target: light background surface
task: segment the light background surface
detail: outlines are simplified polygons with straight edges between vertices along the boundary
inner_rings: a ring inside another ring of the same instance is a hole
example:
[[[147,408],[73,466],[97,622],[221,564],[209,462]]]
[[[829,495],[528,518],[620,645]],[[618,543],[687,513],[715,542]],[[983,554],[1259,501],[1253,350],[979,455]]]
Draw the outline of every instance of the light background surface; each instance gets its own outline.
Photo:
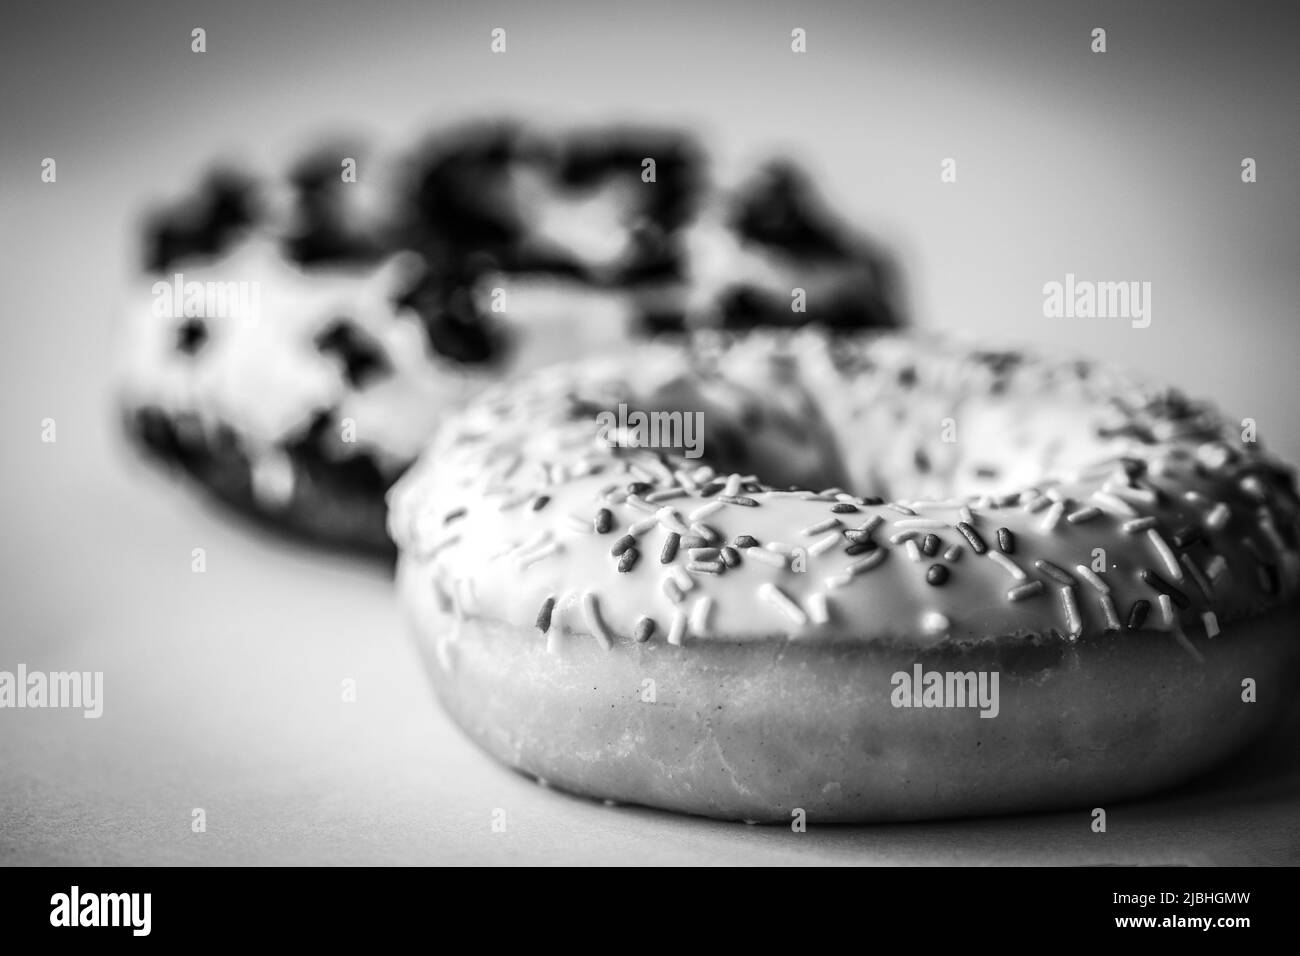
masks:
[[[1296,18],[1288,3],[1017,3],[488,3],[6,2],[0,20],[0,388],[7,429],[0,514],[1,668],[104,670],[105,715],[97,721],[62,711],[0,711],[0,863],[421,863],[1300,862],[1300,766],[1293,727],[1195,788],[1111,809],[1108,834],[1091,834],[1086,813],[890,827],[816,828],[802,835],[592,804],[541,789],[483,758],[439,713],[390,593],[385,570],[259,536],[132,461],[115,430],[109,363],[113,312],[136,259],[135,218],[147,202],[181,193],[216,155],[274,165],[322,133],[351,129],[399,145],[438,122],[495,112],[569,122],[640,118],[686,125],[708,136],[725,172],[778,148],[807,162],[843,214],[866,224],[899,255],[916,323],[1115,360],[1257,419],[1264,440],[1289,460],[1300,460],[1297,408],[1300,95]],[[1045,320],[1041,287],[1064,276],[1153,283],[1153,324],[1138,331],[1122,320]],[[489,29],[508,28],[508,54],[488,53]],[[1089,52],[1091,27],[1108,29],[1108,54]],[[793,26],[808,30],[808,54],[789,53]],[[1259,183],[1240,183],[1243,156],[1258,159]],[[957,158],[958,183],[940,184],[939,161]],[[190,53],[192,27],[207,28],[208,53]],[[58,183],[40,183],[40,160],[57,158]],[[208,573],[190,573],[191,548],[207,549]],[[190,833],[191,808],[206,809],[208,833]],[[358,702],[339,703],[342,679],[358,680]],[[58,443],[39,441],[45,417],[57,420]],[[507,811],[507,833],[490,832],[493,809]]]

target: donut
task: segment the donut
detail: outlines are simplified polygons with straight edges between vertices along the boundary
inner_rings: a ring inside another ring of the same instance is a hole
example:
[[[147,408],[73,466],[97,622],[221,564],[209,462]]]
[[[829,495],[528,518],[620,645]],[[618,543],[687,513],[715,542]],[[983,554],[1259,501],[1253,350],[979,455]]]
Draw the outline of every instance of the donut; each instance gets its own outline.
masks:
[[[274,178],[218,166],[189,197],[146,217],[142,273],[128,295],[119,334],[119,405],[128,435],[147,456],[190,478],[219,501],[278,530],[350,549],[390,555],[384,494],[425,445],[443,417],[481,389],[514,374],[639,337],[699,328],[815,323],[842,328],[893,326],[900,322],[893,268],[875,246],[828,211],[800,169],[774,160],[732,186],[712,184],[696,141],[679,131],[619,126],[540,132],[509,122],[484,121],[443,130],[409,149],[384,152],[346,138],[311,151]],[[343,159],[356,159],[356,181],[344,181]],[[806,308],[791,308],[795,288]]]
[[[389,495],[389,529],[398,547],[397,588],[444,708],[470,738],[505,765],[573,794],[730,820],[872,822],[1101,806],[1185,781],[1242,748],[1284,713],[1299,680],[1297,500],[1291,472],[1210,406],[1118,370],[910,333],[755,332],[741,336],[712,333],[627,347],[621,354],[540,370],[484,392],[453,417]]]

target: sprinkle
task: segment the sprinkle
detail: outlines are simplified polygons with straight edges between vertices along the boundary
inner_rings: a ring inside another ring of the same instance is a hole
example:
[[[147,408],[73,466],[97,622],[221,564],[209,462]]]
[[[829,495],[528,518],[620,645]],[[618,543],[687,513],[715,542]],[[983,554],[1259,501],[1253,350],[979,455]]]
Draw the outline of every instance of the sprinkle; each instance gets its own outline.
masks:
[[[1126,521],[1121,524],[1121,530],[1127,534],[1134,534],[1146,531],[1155,528],[1158,522],[1156,518],[1151,515]]]
[[[670,532],[665,540],[661,550],[660,559],[661,564],[669,564],[673,561],[677,554],[681,538],[680,535],[674,532]]]
[[[711,483],[701,488],[697,492],[700,497],[708,498],[718,494],[723,490],[723,485],[719,483]]]
[[[590,522],[580,516],[572,514],[567,514],[564,519],[565,526],[570,530],[578,533],[590,535],[594,533],[593,529]]]
[[[1151,605],[1150,602],[1144,599],[1138,599],[1132,606],[1126,624],[1127,630],[1139,630],[1144,624],[1150,610]]]
[[[561,550],[560,544],[555,541],[551,541],[537,550],[525,555],[521,555],[518,559],[518,564],[521,569],[525,569],[545,558],[556,553]]]
[[[656,517],[666,530],[680,534],[685,534],[689,531],[681,516],[675,509],[666,506],[656,511]]]
[[[1202,620],[1207,638],[1214,639],[1220,632],[1220,628],[1214,611],[1205,611],[1202,615]]]
[[[1081,524],[1093,520],[1101,515],[1101,510],[1093,506],[1087,506],[1071,513],[1066,516],[1067,522],[1071,524]]]
[[[696,535],[700,536],[709,542],[719,541],[723,540],[722,535],[710,526],[699,522],[692,522],[689,529]]]
[[[688,550],[709,546],[709,542],[704,538],[698,535],[690,534],[681,537],[681,546]]]
[[[692,522],[700,521],[723,509],[724,505],[720,500],[713,500],[697,508],[688,514],[688,520]]]
[[[1060,501],[1054,502],[1044,515],[1040,525],[1041,530],[1045,532],[1050,532],[1054,530],[1062,518],[1065,512],[1065,504]]]
[[[641,553],[635,548],[630,548],[623,552],[617,563],[617,570],[621,573],[629,572],[635,565],[639,559]]]
[[[684,497],[688,494],[687,490],[683,488],[678,487],[658,490],[646,495],[645,498],[646,502],[655,504],[674,499]]]
[[[1177,582],[1181,582],[1183,578],[1183,572],[1172,550],[1157,530],[1153,528],[1147,531],[1148,539],[1157,552],[1170,576]]]
[[[672,565],[668,571],[674,581],[683,592],[689,592],[694,586],[694,581],[685,570],[679,565]]]
[[[765,550],[777,552],[788,557],[793,555],[798,548],[783,542],[773,541],[764,546]]]
[[[544,634],[550,629],[552,621],[552,614],[555,607],[556,599],[554,595],[550,595],[543,601],[535,620],[535,627]]]
[[[907,517],[916,517],[916,512],[911,509],[894,502],[884,504],[885,507]]]
[[[987,552],[987,546],[980,534],[968,522],[959,522],[956,526],[956,530],[964,536],[972,549],[976,554],[981,555]]]
[[[898,545],[911,541],[917,536],[918,532],[914,530],[904,530],[891,535],[889,539],[891,544]]]
[[[1225,571],[1227,566],[1225,558],[1220,554],[1215,554],[1205,568],[1205,576],[1212,582],[1216,581],[1221,574]]]
[[[1226,504],[1218,501],[1205,517],[1205,525],[1212,530],[1218,531],[1224,529],[1230,518],[1230,511]]]
[[[949,619],[940,612],[931,610],[922,615],[921,622],[922,630],[926,633],[931,635],[946,632],[951,626]]]
[[[632,524],[628,528],[628,534],[634,536],[638,536],[646,533],[660,526],[660,522],[657,515],[650,515],[643,519]]]
[[[551,501],[550,496],[546,495],[540,495],[533,500],[531,507],[533,511],[540,511]]]
[[[1173,547],[1181,550],[1189,547],[1193,544],[1200,540],[1202,536],[1199,528],[1192,526],[1185,526],[1172,533],[1169,540]]]
[[[905,544],[908,556],[913,562],[922,562],[923,556],[915,540],[908,540]]]
[[[975,518],[973,513],[970,508],[966,506],[962,506],[959,510],[959,520],[962,522],[973,525]]]
[[[844,573],[825,579],[824,583],[827,589],[834,589],[845,586],[851,582],[853,575]]]
[[[844,549],[844,553],[850,556],[861,554],[876,550],[878,547],[874,541],[867,540],[852,543]]]
[[[840,502],[832,506],[831,511],[837,514],[856,513],[860,510],[855,504],[844,502]]]
[[[945,550],[943,556],[946,561],[953,562],[959,560],[963,552],[963,550],[959,544],[954,544]]]
[[[844,571],[852,577],[873,569],[884,561],[888,552],[883,549],[877,549],[869,554],[868,556],[848,565]]]
[[[1071,586],[1075,584],[1075,580],[1068,572],[1051,562],[1041,559],[1035,561],[1035,568],[1059,585],[1064,586]]]
[[[587,626],[604,650],[609,650],[613,642],[613,636],[607,628],[601,617],[597,596],[594,592],[588,590],[582,596],[581,605]]]
[[[743,534],[736,537],[734,541],[734,546],[738,548],[750,548],[759,546],[759,542],[751,535]]]
[[[827,595],[823,592],[813,592],[805,601],[808,617],[816,624],[820,625],[828,623],[830,618]]]
[[[687,627],[687,615],[680,609],[675,609],[667,637],[667,641],[670,645],[681,646]]]
[[[658,510],[655,506],[635,495],[629,495],[624,499],[624,504],[645,513],[653,513]]]
[[[1052,503],[1051,499],[1044,495],[1040,495],[1026,501],[1023,506],[1023,509],[1031,513],[1036,513],[1047,507]]]
[[[770,582],[765,582],[757,588],[759,598],[779,610],[795,625],[804,625],[807,621],[807,616],[802,608],[777,586]]]
[[[1105,489],[1125,500],[1150,506],[1157,504],[1157,495],[1155,491],[1149,488],[1143,488],[1124,485],[1115,485]]]
[[[642,616],[638,620],[633,630],[633,640],[638,643],[644,643],[648,641],[653,634],[656,628],[656,624],[655,620],[647,616]]]
[[[596,533],[601,534],[607,533],[612,529],[613,523],[613,514],[610,509],[602,507],[597,512],[594,521],[594,526]]]
[[[867,535],[871,535],[884,523],[885,519],[881,514],[874,514],[863,523],[857,530]]]
[[[841,535],[837,532],[832,532],[808,547],[807,551],[808,555],[817,556],[835,547],[841,541]]]
[[[1091,497],[1094,502],[1108,510],[1119,514],[1125,517],[1134,518],[1138,517],[1137,511],[1127,502],[1110,492],[1098,490],[1093,492]]]
[[[1117,609],[1112,598],[1107,594],[1103,594],[1100,598],[1100,603],[1106,622],[1105,631],[1110,632],[1112,631],[1117,632],[1122,629],[1122,625],[1118,615]]]
[[[988,558],[996,563],[1001,567],[1014,579],[1018,581],[1022,581],[1026,580],[1027,576],[1023,569],[1010,558],[1004,554],[997,552],[990,551],[987,555]]]
[[[921,552],[927,556],[932,556],[936,554],[941,544],[941,541],[938,536],[932,533],[927,533],[920,543]]]
[[[1157,599],[1158,604],[1160,611],[1162,623],[1166,629],[1172,629],[1177,625],[1177,620],[1172,602],[1168,594],[1160,594]]]
[[[713,604],[713,599],[706,595],[700,597],[693,606],[690,614],[689,625],[691,632],[697,636],[703,636],[708,628],[708,623]]]
[[[839,528],[841,525],[840,519],[831,517],[802,529],[800,533],[805,536],[812,536],[821,534],[832,529]]]
[[[616,557],[619,556],[629,549],[635,547],[637,540],[634,536],[629,534],[624,536],[617,540],[610,550],[611,555]]]
[[[720,556],[726,566],[733,568],[737,566],[741,563],[741,558],[739,553],[736,548],[729,546],[724,546],[720,552]]]
[[[1006,554],[1013,554],[1015,551],[1015,537],[1012,531],[1005,527],[999,527],[996,532],[996,536],[999,549]]]
[[[756,561],[774,568],[786,569],[788,559],[782,554],[762,548],[754,547],[746,550],[745,554],[748,559]]]
[[[729,495],[724,495],[717,498],[718,501],[733,505],[748,507],[756,507],[760,504],[756,499],[747,496]]]
[[[666,576],[662,581],[661,588],[670,601],[675,604],[679,604],[686,598],[684,593],[671,576]]]
[[[1167,594],[1180,609],[1188,606],[1190,602],[1184,593],[1167,582],[1155,572],[1149,569],[1143,569],[1140,573],[1140,579],[1150,587],[1163,594]]]
[[[699,484],[695,478],[684,470],[680,469],[672,474],[678,484],[689,493],[697,493],[699,490]]]
[[[1201,570],[1195,563],[1189,554],[1181,554],[1182,563],[1195,584],[1205,598],[1209,601],[1213,597],[1211,584]]]
[[[1006,596],[1009,601],[1018,602],[1036,596],[1044,591],[1044,586],[1041,581],[1035,580],[1011,588],[1006,592]]]
[[[902,519],[892,522],[893,527],[901,529],[944,529],[949,527],[948,523],[942,520],[927,518],[911,518],[907,519]]]
[[[467,509],[463,507],[459,507],[448,512],[443,519],[443,524],[445,525],[449,524],[458,519],[464,517],[467,513]]]
[[[652,486],[648,483],[639,481],[630,483],[626,486],[626,490],[629,495],[643,495],[651,490]]]
[[[723,573],[725,566],[721,560],[694,560],[687,563],[687,571],[700,573],[719,574]]]
[[[1065,613],[1068,631],[1072,640],[1077,640],[1083,629],[1082,621],[1077,604],[1074,588],[1070,586],[1062,586],[1059,590]]]
[[[1066,496],[1059,486],[1054,485],[1046,490],[1045,494],[1048,499],[1054,503],[1064,503]]]
[[[931,565],[927,570],[926,577],[927,583],[933,586],[941,586],[946,583],[949,577],[949,571],[946,565],[938,563]]]
[[[742,478],[738,473],[733,473],[727,477],[725,482],[724,493],[729,496],[735,496],[739,493],[742,480]]]

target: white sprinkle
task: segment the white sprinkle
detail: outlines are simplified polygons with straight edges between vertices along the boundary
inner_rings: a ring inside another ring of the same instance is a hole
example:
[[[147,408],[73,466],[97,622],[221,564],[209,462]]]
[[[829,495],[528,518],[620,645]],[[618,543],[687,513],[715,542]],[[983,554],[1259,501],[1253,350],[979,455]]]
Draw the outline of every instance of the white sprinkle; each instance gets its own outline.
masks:
[[[662,579],[662,588],[663,592],[673,604],[680,604],[684,599],[684,594],[670,573]]]
[[[637,510],[647,513],[656,513],[659,509],[659,507],[646,501],[637,495],[628,494],[623,503]]]
[[[567,514],[564,519],[566,528],[576,533],[591,535],[595,533],[590,519],[585,519],[577,515],[571,514]]]
[[[662,502],[685,497],[689,494],[686,489],[679,487],[673,487],[655,491],[648,494],[646,498],[647,503],[658,505]]]
[[[1060,486],[1053,485],[1046,490],[1045,495],[1049,500],[1055,503],[1062,503],[1065,497],[1066,497]]]
[[[1106,620],[1106,625],[1109,630],[1120,631],[1122,627],[1115,604],[1109,594],[1103,594],[1100,598],[1101,607]]]
[[[913,539],[917,536],[919,532],[912,530],[906,530],[892,534],[889,539],[890,543],[896,545],[900,545]]]
[[[809,526],[802,529],[800,533],[804,536],[812,536],[820,534],[835,528],[839,528],[842,525],[838,518],[832,516],[822,521]]]
[[[669,567],[668,573],[680,589],[684,592],[689,592],[694,586],[694,581],[683,567],[677,564],[674,564]]]
[[[855,496],[846,492],[835,495],[837,501],[844,503],[857,504],[858,500]]]
[[[824,580],[825,587],[832,590],[841,587],[845,586],[851,582],[853,575],[849,573],[842,574],[833,576]]]
[[[915,562],[920,562],[924,560],[924,556],[919,547],[914,539],[910,539],[905,542],[905,547],[909,558]]]
[[[886,520],[883,515],[877,513],[870,516],[859,529],[865,534],[869,535],[875,532]]]
[[[1150,506],[1156,504],[1157,498],[1156,493],[1148,488],[1133,487],[1125,485],[1117,485],[1105,489],[1128,501]]]
[[[704,636],[708,629],[709,619],[713,604],[713,599],[705,595],[697,599],[690,612],[689,627],[692,634],[698,637]]]
[[[688,521],[695,522],[701,521],[720,510],[724,507],[724,503],[720,501],[712,500],[688,513]]]
[[[959,510],[959,520],[962,522],[973,525],[975,521],[975,516],[970,508],[966,506],[962,506]]]
[[[884,561],[887,552],[883,549],[877,549],[861,559],[848,565],[845,570],[851,577],[863,573],[872,569]]]
[[[709,482],[717,475],[711,466],[703,465],[694,470],[691,476],[696,483],[701,485]]]
[[[761,547],[745,548],[745,555],[747,559],[754,560],[771,567],[784,570],[787,566],[787,559],[785,555]]]
[[[1071,640],[1077,640],[1082,632],[1083,626],[1076,600],[1073,586],[1062,586],[1059,590],[1065,613],[1067,627]]]
[[[901,518],[892,522],[892,527],[900,529],[945,529],[950,527],[949,523],[941,520],[929,518]]]
[[[1211,582],[1215,582],[1218,578],[1226,569],[1227,565],[1224,556],[1220,554],[1215,554],[1205,568],[1205,575]]]
[[[963,552],[962,547],[958,544],[954,543],[946,549],[943,556],[946,561],[953,562],[959,560]]]
[[[1162,618],[1162,623],[1165,629],[1173,629],[1177,621],[1174,610],[1171,597],[1167,594],[1162,593],[1158,595],[1158,604]]]
[[[676,510],[670,507],[666,506],[656,510],[655,517],[666,530],[683,535],[689,534],[690,530]]]
[[[1202,615],[1202,620],[1207,638],[1211,639],[1217,636],[1220,632],[1220,628],[1214,611],[1205,611]]]
[[[669,645],[679,646],[682,644],[687,628],[687,614],[679,608],[674,611],[667,636],[667,641]]]
[[[942,633],[948,631],[951,625],[949,619],[943,614],[937,611],[932,610],[923,614],[921,620],[921,627],[924,632],[931,635]]]
[[[1063,502],[1055,501],[1045,513],[1041,522],[1040,527],[1043,532],[1050,532],[1054,530],[1062,518],[1065,512],[1065,506]]]
[[[1110,593],[1110,586],[1099,576],[1088,567],[1084,565],[1076,565],[1075,571],[1081,577],[1090,585],[1102,595],[1106,595]]]
[[[827,535],[808,547],[807,553],[812,556],[818,556],[835,547],[842,539],[840,532],[836,531]]]
[[[1213,597],[1211,584],[1188,553],[1184,552],[1181,556],[1181,560],[1188,573],[1203,595],[1207,600]]]
[[[651,515],[632,524],[628,527],[628,533],[634,536],[638,536],[650,531],[660,526],[660,520],[657,515]]]
[[[1184,578],[1184,573],[1174,553],[1157,529],[1151,528],[1147,532],[1148,539],[1160,557],[1172,579],[1176,582],[1182,582]]]
[[[1105,510],[1118,514],[1124,517],[1134,518],[1138,517],[1138,512],[1127,502],[1113,494],[1103,491],[1094,491],[1090,498]]]
[[[733,473],[727,477],[724,489],[723,494],[734,497],[738,495],[741,487],[742,479],[738,473]]]
[[[561,545],[555,541],[550,541],[537,550],[518,557],[518,564],[521,570],[525,569],[541,560],[562,550]]]
[[[1000,566],[1014,579],[1018,581],[1023,581],[1027,579],[1026,573],[1010,558],[1006,555],[997,551],[990,550],[985,553],[987,558]]]
[[[775,607],[797,626],[801,626],[807,622],[807,616],[802,608],[778,587],[770,582],[765,582],[759,586],[757,593],[760,599]]]
[[[697,492],[699,486],[695,477],[684,470],[678,470],[673,474],[676,480],[683,488],[692,493]]]
[[[1222,502],[1217,502],[1205,517],[1205,524],[1207,528],[1217,531],[1223,529],[1229,521],[1231,515],[1230,510],[1226,504]]]
[[[588,627],[603,649],[609,651],[612,645],[613,636],[609,631],[601,618],[597,597],[594,592],[588,590],[583,594],[582,603],[584,618]]]
[[[1261,508],[1258,523],[1260,530],[1278,557],[1286,556],[1287,548],[1269,514],[1266,509]]]
[[[808,616],[814,623],[819,625],[828,623],[830,616],[827,595],[823,592],[813,592],[805,601]]]

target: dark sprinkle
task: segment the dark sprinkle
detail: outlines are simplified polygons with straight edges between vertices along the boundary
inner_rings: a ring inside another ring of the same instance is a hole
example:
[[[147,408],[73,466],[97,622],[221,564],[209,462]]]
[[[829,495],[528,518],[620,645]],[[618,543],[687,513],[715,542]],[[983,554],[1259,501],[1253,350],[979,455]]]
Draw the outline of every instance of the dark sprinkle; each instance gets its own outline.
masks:
[[[1072,575],[1060,567],[1049,561],[1041,559],[1035,561],[1035,568],[1058,584],[1064,586],[1071,586],[1077,583]]]
[[[946,583],[949,577],[949,570],[944,564],[933,564],[928,569],[926,575],[926,579],[929,584],[935,586],[941,586]]]
[[[860,510],[857,506],[846,502],[842,502],[832,505],[831,512],[840,514],[849,513],[856,513]]]
[[[1011,554],[1015,553],[1015,536],[1008,528],[1000,527],[996,532],[999,549],[1006,554]]]
[[[851,544],[844,549],[846,554],[852,556],[869,552],[874,550],[879,546],[873,541],[869,539]]]
[[[1180,549],[1184,549],[1189,547],[1199,541],[1202,536],[1200,529],[1193,526],[1185,526],[1172,534],[1170,540],[1173,546]]]
[[[985,479],[996,479],[999,473],[996,468],[988,466],[980,466],[975,469],[975,473],[978,478]]]
[[[757,539],[751,535],[743,534],[736,537],[734,544],[736,548],[745,548],[758,547],[759,543]]]
[[[1137,477],[1142,475],[1146,472],[1147,468],[1146,462],[1140,459],[1129,457],[1123,457],[1120,460],[1122,466],[1127,475],[1131,478]]]
[[[742,496],[721,496],[718,500],[729,504],[750,507],[755,507],[759,505],[758,501],[750,497]]]
[[[843,530],[843,535],[850,540],[857,543],[870,540],[870,535],[867,531],[860,529],[855,529],[851,528]]]
[[[445,515],[443,521],[444,525],[449,524],[456,520],[465,516],[467,512],[467,508],[461,507],[452,510]]]
[[[711,483],[698,491],[699,497],[708,498],[718,494],[724,488],[724,484],[720,483]]]
[[[734,547],[728,546],[724,546],[721,550],[720,554],[723,561],[727,566],[733,568],[739,565],[741,561],[740,553]]]
[[[652,486],[647,482],[633,482],[628,484],[626,489],[629,494],[636,495],[642,495],[649,491]]]
[[[662,564],[669,564],[673,561],[677,554],[681,539],[679,533],[671,532],[667,537],[663,545],[660,556],[660,560]]]
[[[624,551],[620,557],[617,566],[618,572],[625,573],[631,570],[636,564],[640,557],[640,553],[634,546]]]
[[[868,506],[878,506],[884,504],[884,498],[874,496],[872,497],[866,497],[861,499],[862,504]]]
[[[927,533],[919,546],[922,553],[927,556],[932,556],[936,554],[940,546],[941,542],[938,536],[932,533]]]
[[[647,617],[642,617],[634,627],[633,636],[634,641],[638,643],[643,643],[649,640],[654,633],[656,628],[656,623],[654,619]]]
[[[698,535],[688,535],[680,539],[680,546],[688,550],[699,548],[703,548],[709,546],[709,541]]]
[[[548,495],[540,495],[532,502],[532,511],[539,511],[546,507],[546,506],[551,500]]]
[[[1166,581],[1155,571],[1148,569],[1143,569],[1140,573],[1140,577],[1143,582],[1154,589],[1169,596],[1178,609],[1187,608],[1191,602],[1183,592]]]
[[[595,531],[600,534],[608,533],[612,529],[613,523],[613,514],[611,510],[607,508],[600,508],[596,515],[594,523]]]
[[[176,349],[181,352],[188,355],[195,355],[203,346],[208,341],[209,335],[206,325],[201,318],[191,317],[182,322],[177,328]]]
[[[635,547],[637,540],[633,535],[626,535],[617,540],[611,548],[611,554],[614,556],[620,556],[628,550]]]
[[[1133,605],[1128,616],[1126,624],[1127,629],[1132,630],[1137,630],[1141,628],[1147,617],[1151,606],[1150,602],[1144,599],[1138,599]]]
[[[988,549],[986,543],[977,531],[968,522],[959,522],[955,527],[958,532],[962,534],[969,544],[972,550],[977,554],[981,555],[986,553]]]
[[[540,607],[535,623],[535,626],[544,633],[549,630],[553,611],[556,602],[554,597],[547,597]]]

